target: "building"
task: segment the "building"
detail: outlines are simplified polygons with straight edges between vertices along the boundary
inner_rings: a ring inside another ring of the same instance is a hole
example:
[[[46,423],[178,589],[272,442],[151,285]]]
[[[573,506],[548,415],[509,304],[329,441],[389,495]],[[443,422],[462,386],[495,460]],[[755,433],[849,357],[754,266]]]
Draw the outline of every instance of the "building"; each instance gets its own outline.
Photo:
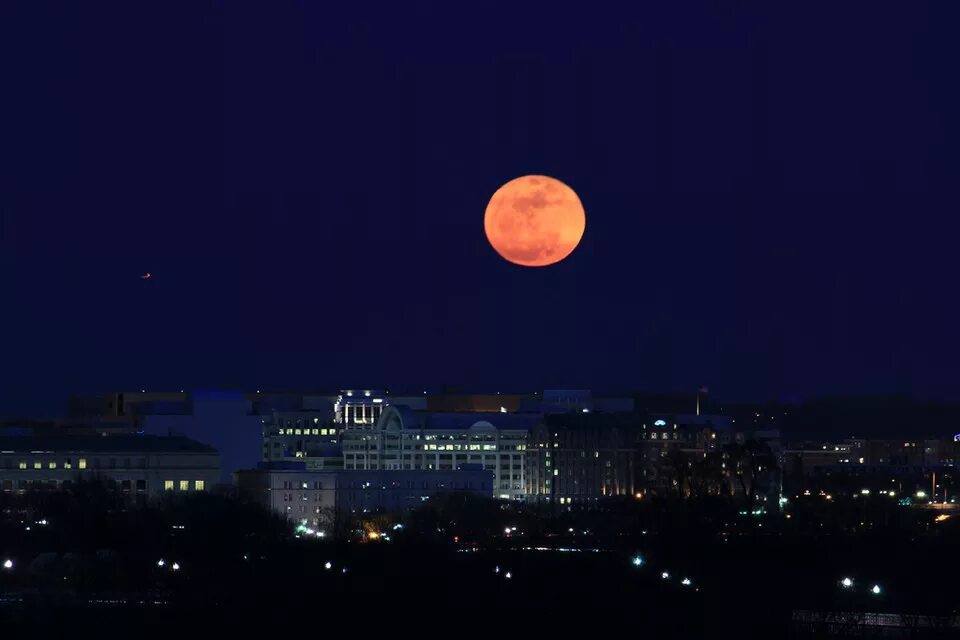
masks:
[[[742,436],[733,432],[731,418],[724,416],[701,414],[652,414],[645,417],[639,435],[640,458],[638,484],[641,491],[670,491],[678,486],[677,470],[672,468],[670,453],[676,450],[684,459],[693,460],[702,458],[726,444],[742,442]]]
[[[542,421],[542,414],[416,412],[403,405],[389,405],[384,408],[374,428],[348,428],[341,433],[345,470],[419,470],[452,471],[464,465],[475,464],[494,473],[491,494],[504,499],[520,499],[525,493],[525,457],[529,430]]]
[[[334,421],[334,400],[320,396],[305,396],[297,404],[279,407],[267,405],[255,407],[261,416],[262,430],[263,462],[278,462],[296,460],[304,462],[308,469],[342,469],[342,453],[338,435],[343,426]]]
[[[526,489],[529,500],[554,502],[558,504],[581,504],[607,497],[622,496],[634,496],[640,490],[641,450],[639,442],[642,433],[640,417],[630,413],[606,414],[583,412],[583,407],[574,407],[570,413],[546,414],[544,424],[538,425],[532,431],[528,445],[526,461]]]
[[[220,479],[220,459],[216,449],[185,438],[141,435],[112,435],[108,436],[20,436],[0,437],[0,486],[5,493],[24,493],[29,490],[55,490],[81,479],[100,478],[116,486],[118,490],[131,497],[156,498],[166,491],[189,493],[210,490]]]
[[[381,391],[367,390],[342,390],[333,404],[334,422],[346,428],[372,428],[379,418],[386,404],[385,399],[386,393]]]
[[[493,485],[493,473],[475,466],[465,466],[455,470],[440,471],[415,470],[309,471],[302,462],[265,465],[258,469],[236,472],[236,483],[241,494],[298,523],[315,528],[333,530],[336,522],[345,516],[355,516],[367,513],[398,513],[419,506],[437,494],[457,492],[467,492],[482,496],[490,496]]]

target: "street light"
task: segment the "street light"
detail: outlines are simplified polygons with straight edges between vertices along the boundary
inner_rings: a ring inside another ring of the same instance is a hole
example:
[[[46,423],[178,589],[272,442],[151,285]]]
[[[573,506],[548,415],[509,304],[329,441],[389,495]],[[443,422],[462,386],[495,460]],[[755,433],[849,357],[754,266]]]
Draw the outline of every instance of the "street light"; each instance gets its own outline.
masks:
[[[874,595],[880,595],[882,591],[881,587],[876,584],[872,586],[871,591]]]
[[[845,577],[841,580],[841,584],[844,588],[848,589],[852,588],[854,584],[853,580],[849,577]]]
[[[633,566],[638,567],[642,566],[643,562],[643,558],[638,555],[633,558],[632,561]]]
[[[9,570],[13,568],[13,561],[10,559],[6,559],[3,563],[3,565],[2,565],[4,569]]]
[[[665,571],[661,573],[661,578],[665,580],[666,580],[670,578],[670,573],[666,571]]]

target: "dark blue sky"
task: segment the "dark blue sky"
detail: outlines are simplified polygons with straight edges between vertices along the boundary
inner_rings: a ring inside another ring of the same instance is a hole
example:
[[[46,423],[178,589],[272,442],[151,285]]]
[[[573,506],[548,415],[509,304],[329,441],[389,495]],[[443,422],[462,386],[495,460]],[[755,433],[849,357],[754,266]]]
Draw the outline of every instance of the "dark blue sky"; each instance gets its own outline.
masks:
[[[396,386],[449,384],[522,390],[561,386],[688,391],[703,383],[724,397],[760,399],[848,392],[899,392],[956,399],[960,304],[956,295],[960,128],[956,3],[632,3],[459,3],[171,3],[18,3],[4,12],[2,123],[0,278],[3,327],[0,413],[56,412],[67,392],[119,388]],[[576,188],[588,213],[583,243],[567,261],[547,269],[526,269],[505,263],[486,243],[481,222],[486,201],[500,183],[526,173],[552,174]]]

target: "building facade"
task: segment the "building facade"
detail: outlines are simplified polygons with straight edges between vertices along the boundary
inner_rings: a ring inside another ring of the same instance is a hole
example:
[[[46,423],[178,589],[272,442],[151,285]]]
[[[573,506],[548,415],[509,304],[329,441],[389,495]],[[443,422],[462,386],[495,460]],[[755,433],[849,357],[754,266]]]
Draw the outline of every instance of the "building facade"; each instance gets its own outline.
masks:
[[[526,464],[526,491],[529,499],[564,504],[582,504],[607,497],[635,495],[640,489],[641,455],[639,440],[642,431],[639,417],[629,414],[595,414],[583,411],[579,406],[575,412],[545,415],[545,423],[537,426],[532,430],[527,450]]]
[[[0,487],[4,493],[25,493],[31,490],[54,490],[63,488],[79,480],[100,478],[130,497],[155,498],[167,491],[188,493],[212,489],[220,479],[220,460],[217,451],[203,444],[183,438],[140,435],[113,435],[109,436],[67,436],[55,437],[29,436],[0,438]]]
[[[408,470],[453,471],[465,465],[478,465],[494,474],[491,495],[504,499],[520,499],[526,492],[525,461],[529,429],[543,420],[541,414],[477,413],[445,413],[415,412],[402,405],[390,405],[385,408],[373,429],[357,428],[343,430],[342,441],[345,470]]]
[[[451,471],[398,470],[336,471],[308,471],[303,463],[279,463],[252,470],[239,471],[235,476],[241,494],[300,524],[321,529],[333,527],[336,520],[346,515],[361,515],[365,513],[397,513],[417,507],[438,494],[466,492],[489,497],[493,484],[493,474],[478,467],[467,467]]]

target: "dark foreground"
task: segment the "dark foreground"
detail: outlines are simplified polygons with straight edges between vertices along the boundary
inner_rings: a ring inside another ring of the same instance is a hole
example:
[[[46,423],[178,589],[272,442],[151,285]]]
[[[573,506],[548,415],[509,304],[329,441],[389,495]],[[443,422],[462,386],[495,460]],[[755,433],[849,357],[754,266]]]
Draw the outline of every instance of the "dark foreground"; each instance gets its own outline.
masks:
[[[239,559],[233,569],[213,576],[185,561],[180,572],[150,590],[80,591],[68,588],[7,590],[0,608],[5,637],[50,637],[108,627],[135,634],[198,634],[206,630],[239,632],[263,629],[300,634],[354,627],[360,633],[380,635],[447,628],[498,633],[510,637],[517,633],[557,634],[581,628],[632,629],[658,637],[702,638],[745,634],[758,637],[957,637],[958,628],[946,626],[959,594],[951,577],[957,575],[957,557],[943,557],[940,545],[894,546],[879,540],[790,542],[779,538],[722,541],[686,549],[682,540],[646,540],[624,549],[594,551],[575,540],[551,541],[552,546],[581,551],[515,550],[462,551],[456,547],[394,543],[336,545],[318,541],[303,541]],[[841,574],[855,575],[858,583],[883,582],[883,594],[875,595],[865,588],[846,589],[836,583]],[[875,618],[827,615],[839,611],[893,613],[885,625],[872,624]],[[900,614],[911,612],[934,613],[933,624]]]

